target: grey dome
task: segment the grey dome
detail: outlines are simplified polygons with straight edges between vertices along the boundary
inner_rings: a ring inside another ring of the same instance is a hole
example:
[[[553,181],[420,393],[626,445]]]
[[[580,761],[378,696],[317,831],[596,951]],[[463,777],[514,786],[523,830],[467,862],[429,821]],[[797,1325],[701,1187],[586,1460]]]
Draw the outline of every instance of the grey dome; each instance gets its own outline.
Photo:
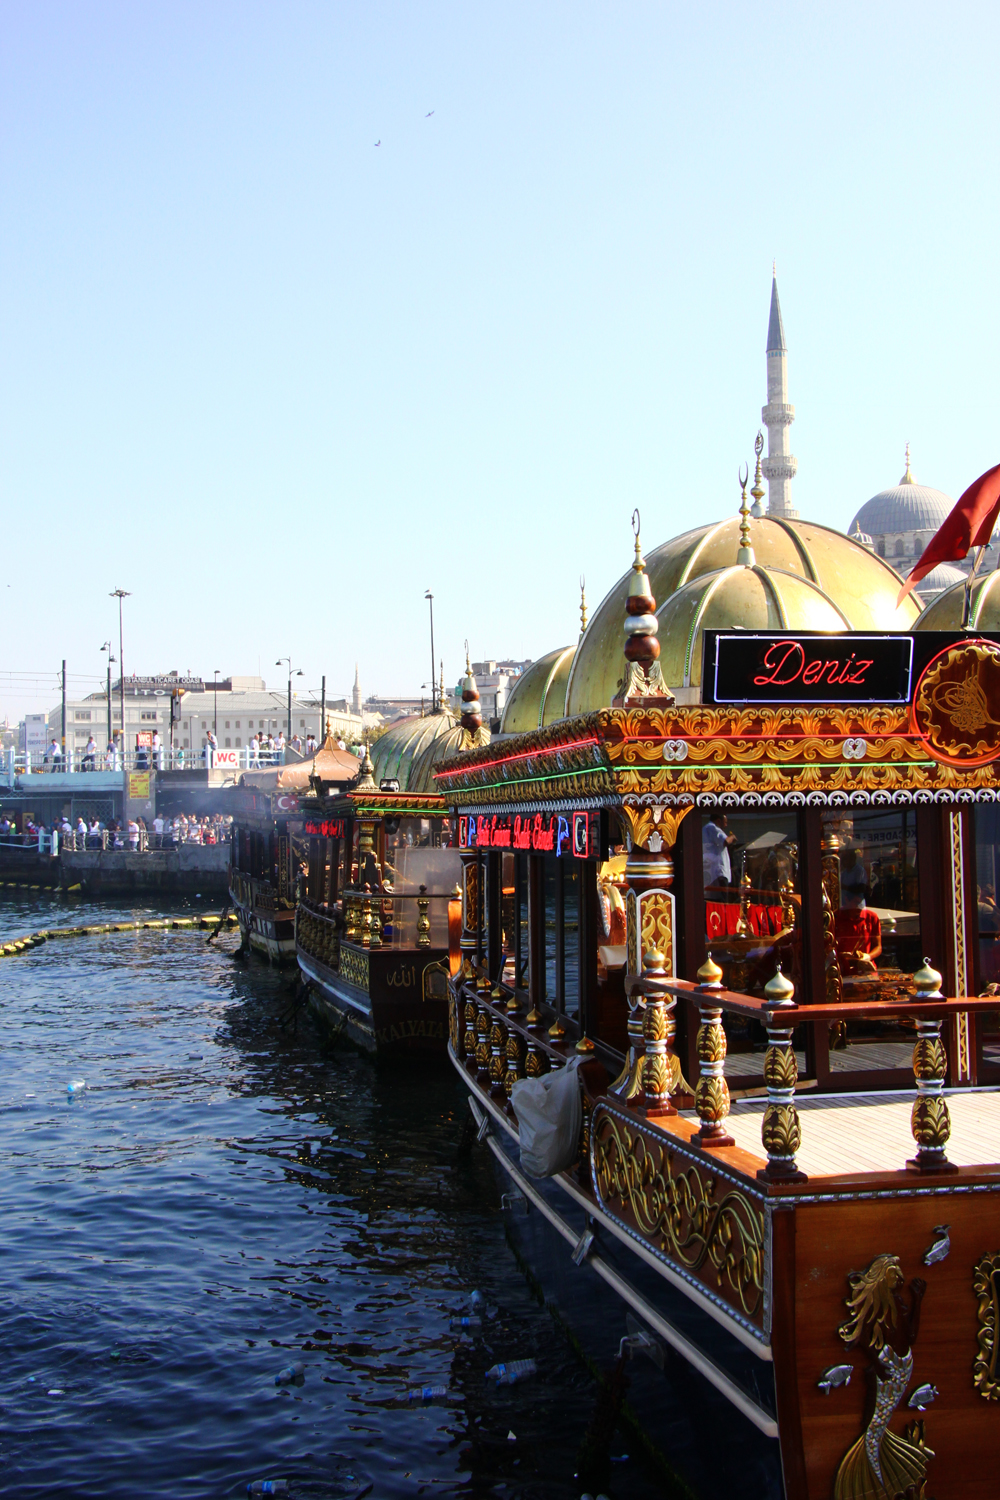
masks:
[[[865,503],[856,514],[849,528],[849,535],[859,530],[874,536],[880,536],[918,531],[936,531],[953,507],[954,501],[944,493],[904,478],[898,485],[878,493]]]
[[[960,569],[949,564],[942,563],[938,565],[915,586],[922,596],[926,597],[932,594],[936,594],[966,581],[966,574]]]

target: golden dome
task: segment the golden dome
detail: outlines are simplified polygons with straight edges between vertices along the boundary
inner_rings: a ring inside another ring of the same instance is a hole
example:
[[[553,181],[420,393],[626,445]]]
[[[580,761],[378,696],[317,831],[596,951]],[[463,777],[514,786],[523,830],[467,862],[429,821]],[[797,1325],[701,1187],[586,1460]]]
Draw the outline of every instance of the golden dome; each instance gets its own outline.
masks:
[[[993,632],[1000,631],[1000,572],[993,571],[977,578],[972,584],[972,603],[969,624],[969,628]],[[949,588],[930,603],[919,617],[916,628],[920,630],[946,630],[961,629],[963,621],[965,585],[964,581]]]
[[[427,715],[409,717],[393,725],[375,741],[371,748],[374,780],[377,788],[383,779],[398,779],[400,792],[432,791],[436,789],[432,781],[430,785],[414,786],[412,782],[418,761],[422,761],[426,751],[458,729],[454,716],[447,708]],[[446,753],[454,754],[456,748],[442,749],[441,760]],[[429,774],[429,768],[424,764],[421,774],[425,780]]]
[[[545,726],[565,716],[566,686],[576,647],[572,646],[552,651],[532,663],[518,679],[508,699],[501,719],[500,732],[506,734],[528,732]]]
[[[697,577],[677,590],[658,611],[661,666],[665,680],[674,689],[702,686],[702,634],[705,628],[743,628],[749,630],[778,630],[791,629],[838,631],[849,628],[846,617],[819,587],[794,572],[757,565],[736,565]]]
[[[765,517],[749,521],[750,539],[758,567],[799,577],[824,596],[838,618],[838,624],[811,628],[898,630],[911,629],[921,606],[909,596],[897,610],[895,601],[903,581],[890,564],[839,531],[810,522]],[[672,595],[705,574],[727,571],[736,562],[741,517],[733,515],[723,521],[689,531],[646,554],[646,570],[657,602],[664,676],[671,688],[682,684],[671,676],[675,654],[667,642],[668,624],[663,612]],[[625,573],[595,612],[572,661],[566,693],[565,714],[571,716],[610,705],[623,670],[623,628],[629,573]],[[702,624],[730,625],[741,621],[716,618],[715,610]],[[778,590],[787,594],[789,586],[783,580]],[[795,625],[807,629],[804,619],[796,618]],[[763,594],[755,608],[763,609]]]

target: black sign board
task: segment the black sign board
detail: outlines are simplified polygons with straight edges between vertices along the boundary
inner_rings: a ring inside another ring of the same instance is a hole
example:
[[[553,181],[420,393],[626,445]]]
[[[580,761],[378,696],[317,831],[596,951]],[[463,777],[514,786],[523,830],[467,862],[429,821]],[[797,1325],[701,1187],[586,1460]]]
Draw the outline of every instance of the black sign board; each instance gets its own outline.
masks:
[[[553,854],[557,856],[591,859],[607,857],[605,843],[602,833],[600,812],[596,810],[576,810],[568,807],[564,813],[542,812],[522,815],[506,813],[459,816],[459,848],[464,849],[499,849]]]
[[[914,662],[914,636],[905,634],[724,631],[704,631],[703,701],[707,703],[906,703],[910,700]]]

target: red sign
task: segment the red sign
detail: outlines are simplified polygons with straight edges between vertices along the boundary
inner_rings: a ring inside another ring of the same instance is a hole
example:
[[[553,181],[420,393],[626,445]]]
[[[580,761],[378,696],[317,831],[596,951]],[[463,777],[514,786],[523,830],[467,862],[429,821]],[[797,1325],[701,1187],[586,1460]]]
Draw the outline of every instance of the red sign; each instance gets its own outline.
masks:
[[[496,814],[477,816],[472,815],[459,817],[459,847],[470,849],[503,849],[588,858],[592,849],[596,857],[599,845],[598,812],[568,811],[564,813],[537,813],[533,815]]]
[[[345,838],[345,819],[332,819],[328,820],[306,819],[304,829],[307,835],[337,838]]]

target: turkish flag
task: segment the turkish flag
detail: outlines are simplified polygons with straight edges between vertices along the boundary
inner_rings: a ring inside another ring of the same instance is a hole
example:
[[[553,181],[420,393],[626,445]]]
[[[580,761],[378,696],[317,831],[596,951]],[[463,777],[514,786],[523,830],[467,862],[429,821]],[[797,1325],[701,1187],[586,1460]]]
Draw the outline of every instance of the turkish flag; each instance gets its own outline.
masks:
[[[939,564],[964,559],[972,547],[987,546],[1000,511],[1000,463],[979,477],[962,495],[924,550],[918,562],[911,571],[897,599],[897,608],[913,587]]]

